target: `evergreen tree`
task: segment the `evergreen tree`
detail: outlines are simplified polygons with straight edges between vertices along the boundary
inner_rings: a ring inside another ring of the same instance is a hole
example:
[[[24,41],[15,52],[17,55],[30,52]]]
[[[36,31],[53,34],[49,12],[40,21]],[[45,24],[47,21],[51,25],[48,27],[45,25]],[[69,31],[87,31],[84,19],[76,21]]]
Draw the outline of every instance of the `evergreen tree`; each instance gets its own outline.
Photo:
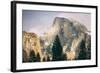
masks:
[[[82,51],[80,51],[78,59],[81,60],[87,59],[86,58],[86,54],[85,41],[83,39],[80,46],[80,50]]]
[[[58,35],[55,37],[55,38],[52,49],[53,55],[53,60],[56,61],[62,60],[62,49]]]

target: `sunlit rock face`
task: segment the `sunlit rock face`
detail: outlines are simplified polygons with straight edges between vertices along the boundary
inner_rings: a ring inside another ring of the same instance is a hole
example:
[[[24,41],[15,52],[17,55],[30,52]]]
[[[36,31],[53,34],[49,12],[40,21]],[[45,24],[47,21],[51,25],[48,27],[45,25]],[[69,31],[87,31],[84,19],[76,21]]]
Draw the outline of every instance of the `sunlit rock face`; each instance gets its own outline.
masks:
[[[41,55],[41,50],[40,41],[38,37],[35,33],[31,33],[23,31],[22,33],[23,33],[22,37],[23,35],[23,41],[22,39],[23,43],[23,47],[22,45],[23,49],[23,62],[28,62],[29,61],[31,56],[30,55],[32,51],[34,54],[34,56],[37,56],[37,54]]]
[[[28,32],[24,31],[22,32],[23,34],[22,39],[23,37],[22,43],[23,41],[23,47],[22,45],[23,49],[23,56],[22,54],[23,58],[23,62],[37,62],[38,61],[43,62],[45,58],[45,61],[47,61],[48,56],[51,61],[52,59],[52,54],[51,49],[49,49],[52,45],[51,44],[49,45],[48,41],[44,39],[45,37],[44,38],[40,38],[38,35],[32,32]],[[40,41],[43,40],[43,42]]]

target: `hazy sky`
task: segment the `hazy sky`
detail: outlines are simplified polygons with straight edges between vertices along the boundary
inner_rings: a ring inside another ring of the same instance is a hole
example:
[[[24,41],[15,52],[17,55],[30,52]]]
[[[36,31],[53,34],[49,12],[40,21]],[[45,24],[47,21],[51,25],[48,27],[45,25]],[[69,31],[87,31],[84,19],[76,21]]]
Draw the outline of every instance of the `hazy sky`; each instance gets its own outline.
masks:
[[[48,30],[53,23],[53,21],[55,17],[60,17],[71,18],[77,21],[78,21],[83,24],[90,30],[91,28],[91,14],[87,13],[81,13],[67,12],[59,12],[47,11],[43,11],[29,10],[23,10],[22,13],[22,21],[23,31],[31,32],[38,33],[36,34],[41,35]]]

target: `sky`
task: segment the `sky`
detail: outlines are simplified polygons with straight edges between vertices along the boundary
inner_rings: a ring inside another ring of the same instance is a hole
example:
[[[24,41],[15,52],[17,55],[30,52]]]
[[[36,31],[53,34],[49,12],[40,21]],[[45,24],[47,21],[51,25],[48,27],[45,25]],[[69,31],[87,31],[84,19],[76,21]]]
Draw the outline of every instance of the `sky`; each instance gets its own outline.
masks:
[[[75,20],[85,25],[88,29],[89,30],[91,30],[91,14],[89,13],[84,13],[70,12],[63,12],[57,11],[59,12],[51,11],[41,11],[37,10],[39,11],[35,10],[23,10],[22,13],[22,27],[23,29],[21,30],[29,32],[33,32],[41,36],[42,34],[49,30],[47,29],[50,29],[51,25],[52,25],[55,18],[56,17],[62,17]]]

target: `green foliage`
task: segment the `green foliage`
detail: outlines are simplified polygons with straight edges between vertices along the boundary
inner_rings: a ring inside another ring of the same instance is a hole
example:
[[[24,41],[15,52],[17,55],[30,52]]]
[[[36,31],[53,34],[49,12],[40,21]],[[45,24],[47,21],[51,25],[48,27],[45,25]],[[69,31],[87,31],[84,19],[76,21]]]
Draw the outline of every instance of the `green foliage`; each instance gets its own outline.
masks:
[[[81,60],[87,59],[86,58],[87,54],[86,53],[85,41],[83,39],[80,46],[80,51],[78,59]]]
[[[54,61],[58,61],[62,59],[62,47],[60,43],[60,41],[58,36],[58,34],[55,38],[52,49],[53,55],[53,59]]]

